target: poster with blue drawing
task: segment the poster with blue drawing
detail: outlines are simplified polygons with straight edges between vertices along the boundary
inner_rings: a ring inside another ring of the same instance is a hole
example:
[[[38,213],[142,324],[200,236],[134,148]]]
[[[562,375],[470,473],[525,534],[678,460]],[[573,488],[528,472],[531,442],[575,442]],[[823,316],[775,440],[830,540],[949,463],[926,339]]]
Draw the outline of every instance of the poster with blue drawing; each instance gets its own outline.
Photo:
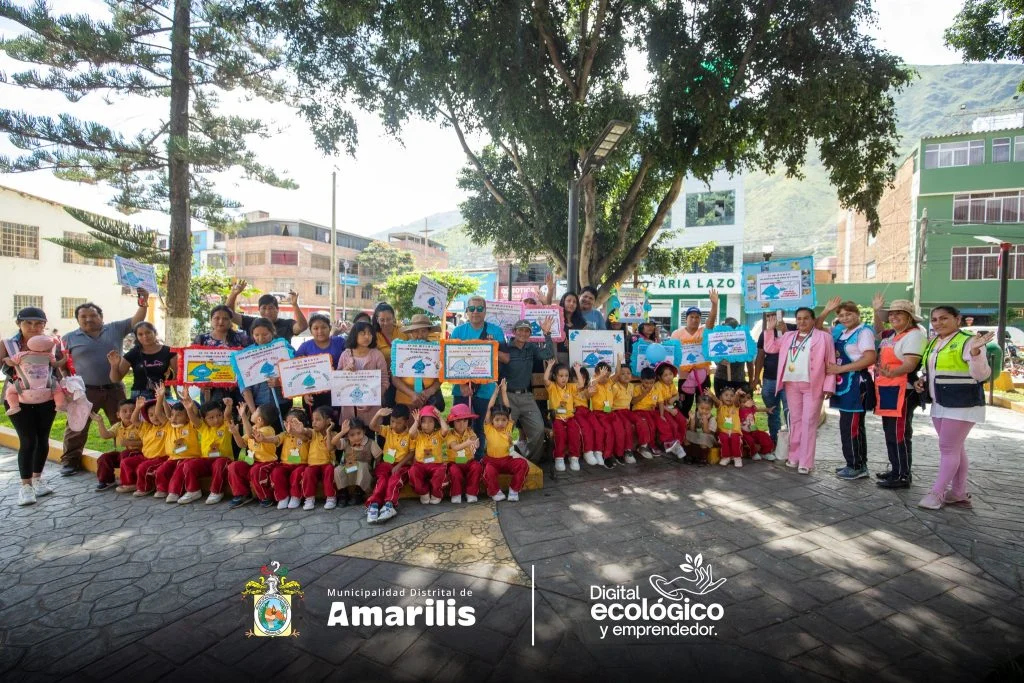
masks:
[[[331,398],[332,406],[380,406],[382,402],[381,381],[381,370],[376,369],[372,370],[350,371],[332,371],[331,380]]]
[[[278,338],[265,345],[251,346],[233,353],[231,357],[231,362],[234,369],[240,391],[264,382],[271,378],[279,377],[277,367],[279,362],[293,357],[294,351],[290,344],[284,339]]]
[[[298,357],[278,362],[278,371],[281,382],[282,395],[287,398],[331,391],[331,381],[333,368],[330,354],[325,353]]]
[[[419,380],[430,378],[434,379],[438,378],[440,370],[440,346],[437,342],[394,340],[392,344],[391,363],[391,374],[395,377],[413,378]],[[421,387],[416,391],[422,391]]]
[[[114,259],[118,283],[133,289],[142,288],[153,294],[158,292],[155,269],[152,264],[144,264],[134,260],[115,255]]]
[[[703,346],[701,343],[684,343],[680,345],[680,361],[679,366],[681,370],[689,370],[690,366],[694,366],[706,362],[707,360],[704,355]]]
[[[631,369],[634,376],[639,376],[641,371],[647,367],[656,367],[659,363],[668,362],[676,366],[682,365],[682,346],[679,341],[670,339],[657,343],[652,343],[638,340],[632,347],[631,356]]]
[[[437,317],[443,318],[447,307],[448,297],[447,289],[441,284],[426,276],[422,275],[413,296],[413,305],[430,313]]]
[[[551,329],[551,337],[553,342],[560,342],[565,340],[565,333],[563,325],[564,319],[564,314],[561,306],[555,305],[548,306],[525,306],[522,318],[531,323],[530,342],[544,342],[545,338],[541,326],[546,319],[550,318],[552,322]]]
[[[746,326],[733,327],[725,325],[719,325],[703,334],[703,353],[706,359],[714,361],[745,362],[753,361],[756,357],[757,349],[748,329]]]
[[[625,323],[639,323],[645,320],[649,309],[647,302],[646,290],[642,288],[621,287],[617,289],[617,294],[619,313],[619,321]]]
[[[571,330],[568,334],[569,360],[571,365],[577,363],[589,368],[594,368],[600,362],[607,362],[612,368],[616,367],[617,359],[625,355],[624,334],[620,331],[588,330]]]
[[[498,379],[498,342],[487,340],[442,340],[441,348],[440,380],[454,382],[490,383]]]
[[[802,307],[814,308],[816,301],[813,256],[798,258],[743,264],[744,308],[746,313],[758,314],[777,310],[792,311]]]

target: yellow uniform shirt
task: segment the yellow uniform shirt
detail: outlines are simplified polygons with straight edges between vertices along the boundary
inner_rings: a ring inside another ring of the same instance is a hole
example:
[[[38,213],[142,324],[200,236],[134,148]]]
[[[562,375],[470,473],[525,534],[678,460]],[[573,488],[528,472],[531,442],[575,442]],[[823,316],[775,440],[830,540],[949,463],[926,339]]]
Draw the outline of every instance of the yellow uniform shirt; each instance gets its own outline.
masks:
[[[218,427],[213,427],[203,423],[198,429],[202,457],[208,457],[212,458],[221,457],[231,458],[233,453],[232,445],[234,440],[226,423]]]
[[[512,438],[513,425],[510,421],[504,429],[499,430],[491,424],[484,424],[484,432],[486,443],[486,456],[497,459],[509,457],[510,452],[513,443]]]
[[[382,426],[379,433],[385,440],[383,447],[383,461],[392,464],[399,464],[406,460],[409,456],[414,447],[409,434],[408,430],[401,432],[396,432],[389,426]]]
[[[614,409],[614,384],[610,381],[604,384],[598,382],[594,384],[596,391],[590,398],[590,409],[594,412],[609,412]]]
[[[587,388],[580,389],[577,384],[575,388],[573,399],[574,410],[581,408],[589,408],[589,399],[590,399]]]
[[[168,430],[168,425],[155,425],[148,422],[144,422],[139,425],[139,435],[142,441],[142,452],[147,459],[162,457],[166,455],[166,445]]]
[[[277,460],[277,449],[276,444],[269,442],[259,443],[250,438],[248,441],[248,449],[256,462],[273,462]],[[261,434],[267,437],[272,437],[276,436],[274,428],[270,426],[265,426],[258,429]]]
[[[128,448],[128,443],[134,441],[134,447],[138,447],[138,443],[141,439],[139,425],[133,424],[125,425],[118,421],[109,430],[114,436],[115,447],[119,449],[123,450]]]
[[[573,417],[576,390],[576,386],[572,384],[567,384],[564,388],[560,388],[557,384],[553,383],[548,385],[548,409],[553,412],[556,419],[567,420]]]
[[[335,460],[334,447],[328,443],[326,434],[320,434],[314,431],[311,441],[308,448],[308,465],[315,466],[334,464]]]
[[[437,430],[429,434],[421,433],[417,434],[415,445],[415,461],[428,464],[439,464],[444,462],[443,447],[443,438],[440,431]]]
[[[717,410],[716,420],[719,430],[724,433],[731,433],[740,434],[742,430],[742,422],[739,415],[739,409],[735,406],[720,405]]]
[[[615,381],[612,386],[612,402],[613,410],[630,410],[633,393],[633,384],[625,384]]]
[[[462,444],[469,440],[473,439],[476,435],[472,431],[467,429],[465,433],[459,434],[452,430],[446,438],[446,461],[452,463],[461,464],[469,462],[474,458],[475,450],[468,447],[460,449],[453,448],[457,444]]]
[[[304,465],[308,463],[309,457],[309,449],[310,445],[308,440],[304,438],[285,433],[282,438],[281,462],[285,464],[294,465]]]
[[[656,383],[648,394],[641,384],[633,387],[633,396],[638,399],[632,408],[635,411],[649,411],[654,410],[661,398],[661,392],[658,387]]]
[[[171,460],[189,459],[201,457],[202,452],[200,445],[198,429],[190,423],[182,425],[168,424],[169,433],[167,445],[168,455]]]

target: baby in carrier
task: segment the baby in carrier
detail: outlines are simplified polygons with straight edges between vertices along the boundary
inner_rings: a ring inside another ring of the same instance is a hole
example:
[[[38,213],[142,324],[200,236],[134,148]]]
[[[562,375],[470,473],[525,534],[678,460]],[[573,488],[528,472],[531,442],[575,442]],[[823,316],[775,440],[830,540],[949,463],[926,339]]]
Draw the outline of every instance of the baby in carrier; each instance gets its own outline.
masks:
[[[56,359],[54,353],[55,339],[44,335],[35,335],[27,341],[28,350],[18,352],[12,356],[5,357],[5,362],[16,370],[17,376],[7,383],[4,397],[9,406],[6,414],[11,415],[21,411],[20,403],[39,404],[53,399],[58,409],[64,409],[66,397],[59,385],[54,369],[65,363]]]

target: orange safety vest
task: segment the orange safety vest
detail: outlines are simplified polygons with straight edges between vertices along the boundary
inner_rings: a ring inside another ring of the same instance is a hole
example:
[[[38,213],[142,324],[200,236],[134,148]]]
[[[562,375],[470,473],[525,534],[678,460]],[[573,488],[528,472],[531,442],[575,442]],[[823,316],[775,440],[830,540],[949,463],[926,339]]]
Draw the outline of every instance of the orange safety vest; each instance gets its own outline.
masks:
[[[903,417],[908,378],[906,374],[895,377],[889,377],[878,373],[875,379],[876,402],[875,413],[883,417]],[[883,341],[880,349],[879,362],[880,367],[891,369],[898,368],[903,362],[895,355],[895,344],[914,328],[911,328],[890,338]]]

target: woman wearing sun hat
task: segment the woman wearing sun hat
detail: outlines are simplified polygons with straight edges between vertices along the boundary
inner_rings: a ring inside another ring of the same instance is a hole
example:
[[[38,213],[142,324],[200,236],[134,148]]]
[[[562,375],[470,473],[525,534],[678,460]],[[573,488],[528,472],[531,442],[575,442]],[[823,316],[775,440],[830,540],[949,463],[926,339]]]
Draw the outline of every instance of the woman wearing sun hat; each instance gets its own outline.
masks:
[[[893,489],[909,487],[911,479],[912,453],[912,427],[913,411],[919,404],[918,395],[913,389],[921,356],[927,340],[923,329],[918,326],[919,321],[911,301],[902,299],[894,300],[883,317],[884,298],[877,293],[873,301],[875,328],[880,344],[875,382],[876,402],[875,413],[881,417],[891,471],[877,474],[879,487]],[[882,330],[882,320],[888,320],[892,329]]]
[[[396,405],[409,405],[410,410],[417,410],[426,405],[432,405],[441,413],[446,409],[444,398],[441,392],[441,383],[435,378],[394,377],[392,382],[396,388]],[[439,332],[440,327],[432,322],[426,314],[415,314],[409,323],[401,328],[402,333],[408,341],[427,341],[430,334]],[[421,388],[417,392],[416,381],[422,382]]]

